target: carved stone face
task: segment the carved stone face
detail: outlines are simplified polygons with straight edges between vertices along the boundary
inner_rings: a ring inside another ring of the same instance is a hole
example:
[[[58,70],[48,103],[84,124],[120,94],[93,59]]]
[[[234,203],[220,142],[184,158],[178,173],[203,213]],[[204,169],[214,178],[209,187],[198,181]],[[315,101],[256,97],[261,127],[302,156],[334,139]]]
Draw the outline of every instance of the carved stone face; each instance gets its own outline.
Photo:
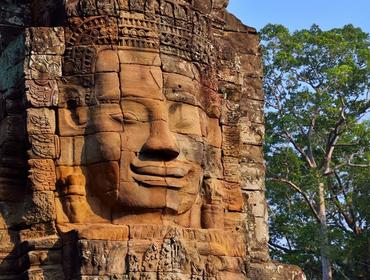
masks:
[[[191,209],[199,193],[203,171],[202,166],[203,148],[199,102],[199,83],[185,76],[173,73],[163,73],[158,53],[130,52],[129,59],[125,50],[103,50],[98,55],[96,64],[95,83],[95,94],[100,104],[89,108],[89,126],[95,128],[93,134],[85,136],[86,145],[92,149],[86,149],[87,159],[90,155],[97,160],[88,161],[87,169],[89,189],[105,203],[116,209],[123,209],[151,211],[155,209],[166,209],[173,214],[181,214]],[[139,63],[132,63],[135,58]]]

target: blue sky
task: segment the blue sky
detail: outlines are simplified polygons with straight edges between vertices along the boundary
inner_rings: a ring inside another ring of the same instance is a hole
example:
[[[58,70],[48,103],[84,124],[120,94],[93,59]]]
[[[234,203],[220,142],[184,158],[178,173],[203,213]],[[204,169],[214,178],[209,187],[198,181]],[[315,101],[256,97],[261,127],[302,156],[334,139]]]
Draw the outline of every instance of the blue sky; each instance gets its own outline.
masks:
[[[355,26],[362,28],[363,31],[370,33],[370,0],[229,0],[229,10],[247,25],[260,29],[268,23],[277,23],[285,25],[292,31],[299,29],[308,28],[314,23],[318,24],[321,28],[325,30],[337,27],[341,27],[346,24],[351,23]]]

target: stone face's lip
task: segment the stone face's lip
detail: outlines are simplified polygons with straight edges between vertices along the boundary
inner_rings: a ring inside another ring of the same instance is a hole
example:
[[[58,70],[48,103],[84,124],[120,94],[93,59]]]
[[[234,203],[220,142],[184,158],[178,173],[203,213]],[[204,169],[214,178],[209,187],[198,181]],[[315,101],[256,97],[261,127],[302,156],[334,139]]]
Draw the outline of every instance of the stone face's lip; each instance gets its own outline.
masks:
[[[164,187],[168,188],[181,189],[184,184],[184,180],[189,173],[190,172],[190,168],[186,166],[186,164],[181,163],[181,167],[179,166],[180,164],[176,162],[166,163],[168,162],[144,162],[136,162],[131,165],[132,176],[134,180],[144,186],[149,187]]]
[[[131,168],[134,173],[141,175],[146,175],[164,177],[181,178],[187,175],[188,171],[189,170],[183,169],[185,168],[176,167],[158,166],[150,165],[139,167],[132,165],[131,164]]]
[[[176,178],[162,177],[156,176],[140,175],[134,174],[133,177],[136,182],[140,185],[144,186],[145,187],[161,187],[175,189],[180,189],[183,187],[184,183],[181,179]]]

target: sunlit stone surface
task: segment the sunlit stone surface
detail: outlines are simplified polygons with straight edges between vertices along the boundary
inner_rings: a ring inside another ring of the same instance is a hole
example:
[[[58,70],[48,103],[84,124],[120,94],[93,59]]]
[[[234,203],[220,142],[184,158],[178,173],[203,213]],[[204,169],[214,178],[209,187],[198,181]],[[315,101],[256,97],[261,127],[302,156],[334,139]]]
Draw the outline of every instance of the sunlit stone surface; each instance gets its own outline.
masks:
[[[0,235],[0,279],[89,279],[172,280],[305,279],[299,268],[272,264],[268,255],[267,209],[264,194],[264,171],[262,145],[264,134],[262,76],[258,38],[254,29],[243,25],[226,10],[227,0],[75,0],[7,1],[0,7]]]

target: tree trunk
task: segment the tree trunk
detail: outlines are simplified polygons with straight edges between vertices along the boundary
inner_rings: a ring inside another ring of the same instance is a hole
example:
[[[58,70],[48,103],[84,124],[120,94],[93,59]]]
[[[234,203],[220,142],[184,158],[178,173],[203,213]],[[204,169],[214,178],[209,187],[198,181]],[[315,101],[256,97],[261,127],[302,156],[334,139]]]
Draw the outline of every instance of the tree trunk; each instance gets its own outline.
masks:
[[[332,270],[330,260],[328,254],[327,256],[328,238],[328,234],[327,225],[326,214],[325,197],[325,193],[324,184],[320,182],[319,187],[319,201],[320,231],[320,239],[321,245],[320,243],[321,252],[322,274],[322,280],[332,280]]]

